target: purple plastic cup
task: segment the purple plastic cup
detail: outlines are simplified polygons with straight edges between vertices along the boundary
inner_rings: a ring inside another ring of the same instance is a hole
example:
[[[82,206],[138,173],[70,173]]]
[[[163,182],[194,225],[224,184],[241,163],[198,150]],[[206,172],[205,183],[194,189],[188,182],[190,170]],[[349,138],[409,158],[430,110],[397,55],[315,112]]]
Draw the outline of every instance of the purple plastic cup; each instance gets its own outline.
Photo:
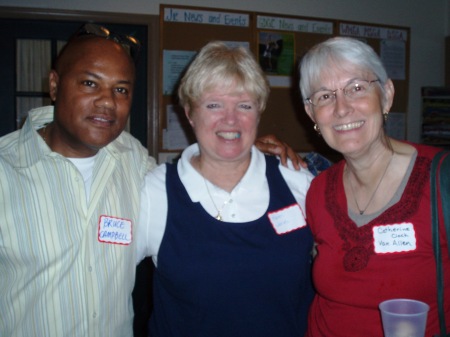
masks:
[[[424,337],[425,335],[427,316],[429,309],[429,305],[420,301],[409,299],[393,299],[382,302],[379,306],[381,313],[383,328],[385,337]]]

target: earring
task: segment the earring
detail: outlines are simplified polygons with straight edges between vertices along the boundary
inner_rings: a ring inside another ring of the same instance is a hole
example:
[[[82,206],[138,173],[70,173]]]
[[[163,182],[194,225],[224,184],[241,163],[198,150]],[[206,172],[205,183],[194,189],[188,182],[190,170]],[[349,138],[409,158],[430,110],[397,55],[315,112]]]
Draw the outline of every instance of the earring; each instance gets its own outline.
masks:
[[[386,125],[386,121],[387,123],[389,111],[387,111],[383,113],[384,124],[385,123]]]
[[[321,133],[319,126],[316,124],[314,124],[314,129],[320,137]]]

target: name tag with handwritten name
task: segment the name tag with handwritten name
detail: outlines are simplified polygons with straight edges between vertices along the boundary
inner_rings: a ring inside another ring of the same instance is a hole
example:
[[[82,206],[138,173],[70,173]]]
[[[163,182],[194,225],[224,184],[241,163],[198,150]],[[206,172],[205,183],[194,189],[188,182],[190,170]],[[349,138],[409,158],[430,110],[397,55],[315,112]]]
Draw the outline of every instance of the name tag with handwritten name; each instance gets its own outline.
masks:
[[[306,226],[306,222],[305,217],[302,210],[298,204],[294,204],[287,207],[276,211],[270,212],[268,214],[269,219],[273,227],[277,234],[284,234],[292,231]]]
[[[101,242],[114,244],[129,245],[132,241],[132,221],[128,219],[119,218],[105,215],[101,215],[99,219],[98,234],[98,240]]]
[[[413,223],[402,223],[400,224],[395,224],[375,226],[373,228],[373,233],[374,245],[375,253],[381,253],[379,254],[413,251],[417,249],[416,242],[416,237]]]

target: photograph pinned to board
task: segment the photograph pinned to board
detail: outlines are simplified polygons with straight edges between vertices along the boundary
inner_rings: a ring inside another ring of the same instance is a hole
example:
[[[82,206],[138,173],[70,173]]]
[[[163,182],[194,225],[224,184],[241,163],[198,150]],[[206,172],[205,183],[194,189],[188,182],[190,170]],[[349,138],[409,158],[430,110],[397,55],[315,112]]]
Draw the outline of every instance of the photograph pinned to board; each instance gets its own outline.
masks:
[[[291,78],[294,71],[295,59],[295,41],[293,33],[283,33],[268,31],[260,31],[258,37],[258,60],[261,67],[268,77],[271,86],[289,86],[291,82]]]

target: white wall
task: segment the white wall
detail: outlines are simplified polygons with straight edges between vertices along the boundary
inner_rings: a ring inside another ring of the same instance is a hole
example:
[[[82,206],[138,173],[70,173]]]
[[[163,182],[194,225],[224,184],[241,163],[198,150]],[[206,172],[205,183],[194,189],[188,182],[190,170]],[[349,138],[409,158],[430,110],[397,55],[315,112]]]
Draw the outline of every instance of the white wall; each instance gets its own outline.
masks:
[[[450,0],[301,0],[176,0],[164,1],[142,0],[36,0],[0,0],[0,6],[27,7],[92,11],[123,12],[141,14],[159,14],[159,4],[168,4],[223,8],[301,16],[329,18],[380,24],[406,26],[411,28],[409,107],[407,123],[407,139],[416,142],[420,141],[421,123],[421,111],[420,88],[424,86],[439,86],[444,84],[444,37],[450,34]]]

